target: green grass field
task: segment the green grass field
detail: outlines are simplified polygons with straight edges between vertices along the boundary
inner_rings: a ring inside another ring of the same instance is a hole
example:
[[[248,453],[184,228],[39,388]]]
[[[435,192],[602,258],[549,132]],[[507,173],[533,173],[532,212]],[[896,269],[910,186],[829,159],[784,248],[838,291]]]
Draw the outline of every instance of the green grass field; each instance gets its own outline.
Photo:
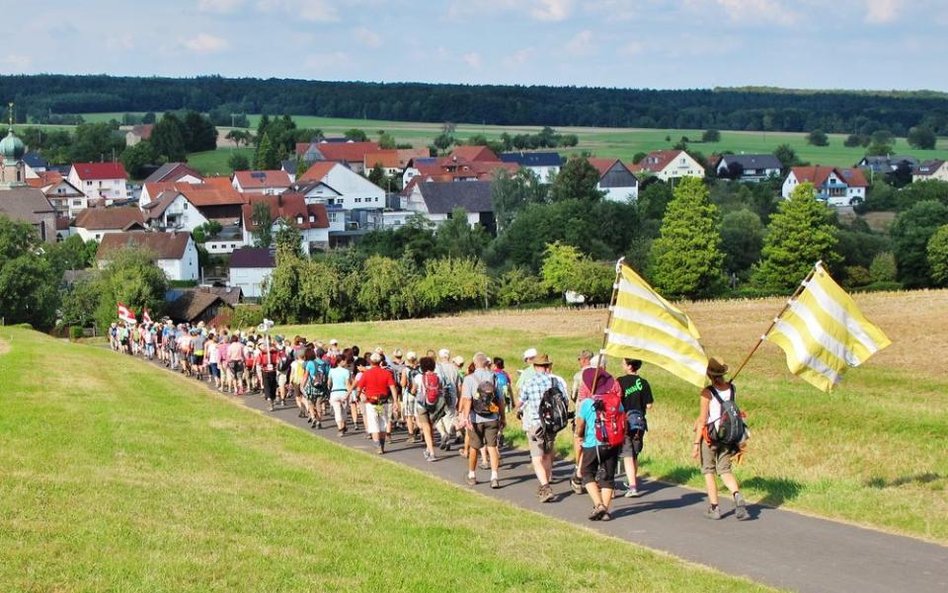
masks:
[[[245,155],[252,162],[254,154],[253,148],[242,147],[240,148],[218,148],[217,150],[192,153],[188,155],[188,163],[206,175],[219,175],[228,176],[234,172],[228,163],[229,158],[235,153],[240,153]]]
[[[183,378],[96,346],[68,344],[25,329],[0,327],[0,458],[0,590],[7,592],[50,591],[342,591],[567,591],[636,590],[670,592],[724,592],[770,590],[744,580],[732,578],[472,493],[392,462],[332,444],[227,400]]]
[[[856,298],[868,317],[883,327],[895,344],[858,369],[850,370],[843,384],[829,396],[787,373],[782,352],[766,343],[738,379],[740,396],[753,434],[745,462],[737,470],[744,494],[755,501],[948,543],[948,453],[943,435],[948,434],[948,371],[931,362],[931,353],[948,349],[948,291],[862,295]],[[365,349],[379,345],[420,351],[445,347],[470,359],[478,349],[506,359],[510,370],[518,368],[520,352],[532,345],[553,355],[554,371],[569,379],[577,369],[575,361],[580,349],[598,349],[606,311],[542,310],[522,313],[473,315],[444,319],[277,328],[282,333],[358,344]],[[648,364],[642,374],[652,382],[656,398],[642,464],[646,475],[703,489],[703,479],[690,457],[691,427],[697,412],[697,389]],[[707,351],[724,356],[735,368],[783,305],[779,299],[684,304],[702,333]],[[565,453],[569,446],[567,434],[562,432],[558,450]]]

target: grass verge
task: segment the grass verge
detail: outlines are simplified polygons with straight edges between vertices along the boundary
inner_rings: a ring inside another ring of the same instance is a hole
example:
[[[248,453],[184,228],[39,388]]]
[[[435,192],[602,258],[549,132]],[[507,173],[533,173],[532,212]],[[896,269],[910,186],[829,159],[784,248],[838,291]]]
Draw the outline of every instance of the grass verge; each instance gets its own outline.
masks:
[[[630,582],[643,591],[692,591],[698,582],[703,592],[763,591],[767,588],[726,576],[473,494],[405,467],[330,443],[215,397],[192,382],[144,364],[116,364],[116,355],[104,349],[61,343],[25,329],[2,328],[0,336],[12,349],[0,358],[0,436],[0,455],[4,460],[0,482],[0,586],[3,591],[379,591],[585,591],[627,588]]]

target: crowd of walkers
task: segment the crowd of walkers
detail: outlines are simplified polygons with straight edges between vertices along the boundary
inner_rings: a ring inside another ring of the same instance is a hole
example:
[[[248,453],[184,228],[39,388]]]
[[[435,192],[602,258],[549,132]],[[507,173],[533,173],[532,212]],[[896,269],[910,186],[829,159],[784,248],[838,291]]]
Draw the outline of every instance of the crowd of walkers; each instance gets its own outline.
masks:
[[[522,353],[523,367],[509,373],[503,359],[476,352],[469,361],[445,348],[419,353],[397,349],[386,353],[380,346],[366,352],[355,345],[342,348],[336,339],[323,341],[211,327],[199,323],[194,326],[165,322],[150,324],[113,323],[108,337],[113,350],[155,361],[234,396],[261,394],[271,411],[293,405],[315,430],[335,429],[339,437],[358,432],[371,439],[378,455],[384,454],[395,433],[404,434],[407,443],[418,447],[426,461],[435,461],[458,452],[466,463],[466,484],[478,485],[478,470],[489,472],[489,487],[500,488],[504,433],[513,415],[520,420],[537,482],[536,497],[544,504],[558,499],[552,487],[556,433],[572,429],[574,469],[569,484],[574,493],[586,492],[592,503],[591,521],[610,521],[613,497],[639,497],[638,462],[647,429],[646,416],[654,404],[650,385],[640,374],[641,360],[620,359],[623,373],[614,377],[591,351],[580,351],[570,382],[553,372],[553,359],[531,347]],[[728,366],[713,358],[707,372],[712,386],[702,391],[693,454],[700,462],[707,481],[709,505],[704,515],[715,520],[721,518],[715,475],[720,475],[734,497],[736,519],[747,519],[746,507],[730,467],[735,448],[718,446],[709,437],[722,414],[722,400],[733,398],[734,387],[723,379]],[[627,482],[623,485],[615,478],[622,468]]]

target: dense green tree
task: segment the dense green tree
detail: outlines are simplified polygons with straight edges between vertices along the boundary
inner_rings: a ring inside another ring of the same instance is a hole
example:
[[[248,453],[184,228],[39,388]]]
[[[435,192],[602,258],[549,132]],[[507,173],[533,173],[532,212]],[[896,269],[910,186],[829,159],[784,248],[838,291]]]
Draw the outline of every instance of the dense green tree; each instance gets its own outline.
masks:
[[[603,197],[605,193],[597,189],[600,177],[598,170],[590,164],[586,158],[580,157],[571,157],[557,175],[550,189],[550,200],[556,202],[573,199],[588,202],[599,202]]]
[[[153,112],[147,112],[142,118],[142,124],[154,124],[156,121],[156,114]]]
[[[195,111],[188,111],[185,115],[183,122],[185,133],[184,133],[186,152],[194,152],[215,150],[217,146],[217,130],[213,123],[206,117]]]
[[[428,261],[425,266],[424,276],[413,287],[419,300],[419,305],[429,311],[456,311],[468,308],[485,306],[488,301],[491,282],[483,263],[469,258],[441,258]]]
[[[352,128],[345,131],[343,135],[347,139],[356,142],[364,142],[368,140],[368,136],[364,130],[355,128]]]
[[[53,269],[45,259],[33,253],[27,252],[17,257],[5,261],[0,269],[0,313],[5,323],[27,323],[39,328],[49,328],[54,324],[59,298],[57,288],[59,279],[55,277]]]
[[[746,279],[749,275],[752,266],[759,261],[764,241],[765,230],[760,218],[755,212],[745,208],[728,212],[722,217],[721,230],[721,247],[725,255],[724,267],[727,272],[735,274],[740,278]]]
[[[69,149],[69,155],[72,162],[95,162],[112,160],[120,155],[125,146],[124,137],[116,134],[108,124],[102,123],[94,124],[80,124],[75,129],[71,145]]]
[[[44,245],[44,256],[50,264],[55,276],[60,278],[66,270],[81,270],[91,267],[94,262],[98,245],[93,239],[85,243],[79,235],[72,235],[63,241],[50,245]]]
[[[827,267],[835,266],[840,259],[835,250],[838,241],[836,231],[831,222],[832,212],[825,204],[817,200],[812,184],[805,183],[797,186],[789,198],[781,203],[777,211],[771,218],[762,252],[763,260],[753,271],[752,280],[758,287],[775,291],[786,291],[794,289],[806,276],[817,261],[823,261]]]
[[[928,242],[926,252],[932,280],[934,286],[948,286],[948,223],[939,227],[930,238]]]
[[[378,142],[380,149],[387,150],[396,149],[396,141],[394,136],[387,132],[381,131],[379,135]]]
[[[166,113],[154,127],[150,139],[155,155],[163,157],[170,162],[182,161],[186,158],[187,148],[185,139],[186,133],[184,125],[174,113]]]
[[[520,169],[517,173],[512,175],[506,169],[499,169],[495,172],[491,188],[491,196],[497,228],[498,235],[503,233],[509,226],[520,210],[529,203],[542,203],[546,201],[547,186],[545,186],[534,172],[528,169]]]
[[[926,200],[917,203],[897,216],[890,229],[895,254],[898,265],[898,280],[907,288],[920,288],[930,286],[932,280],[927,254],[928,242],[940,226],[948,223],[948,206],[938,201]]]
[[[357,296],[359,305],[369,319],[384,319],[399,318],[407,312],[406,299],[409,295],[404,291],[412,273],[404,261],[383,256],[375,255],[366,260],[363,267],[363,272]]]
[[[786,170],[800,163],[799,157],[793,147],[788,144],[780,144],[773,152],[774,156],[780,161],[783,169]]]
[[[126,148],[122,153],[120,158],[131,179],[143,179],[145,175],[146,166],[155,164],[158,159],[149,140],[143,140],[133,146]]]
[[[254,246],[260,248],[266,248],[271,246],[273,242],[273,234],[272,230],[273,222],[272,214],[268,204],[261,202],[253,203],[251,214],[251,219],[255,227],[252,233],[254,240]]]
[[[40,245],[40,238],[33,226],[25,222],[15,221],[0,213],[0,268],[8,261],[27,253],[36,251]]]
[[[294,224],[283,222],[279,227],[274,236],[274,242],[277,252],[280,256],[293,255],[299,257],[303,255],[302,246],[303,235],[299,228]]]
[[[541,279],[534,275],[527,269],[521,266],[517,266],[503,273],[493,284],[493,295],[498,305],[505,307],[517,306],[542,300],[548,293],[543,284]]]
[[[667,294],[692,298],[711,296],[722,285],[724,255],[721,251],[720,222],[718,208],[710,201],[708,189],[701,179],[690,177],[681,179],[673,192],[674,197],[668,204],[659,237],[652,244],[649,269],[651,277],[657,289]]]
[[[816,129],[807,134],[807,143],[814,146],[820,147],[824,147],[829,145],[828,135],[821,129]]]
[[[224,138],[233,141],[238,148],[243,144],[248,147],[254,140],[254,136],[249,130],[235,129],[231,129]]]
[[[265,132],[260,138],[255,154],[253,166],[255,170],[276,170],[281,168],[279,154],[277,148],[272,142],[268,132]]]
[[[340,305],[342,281],[339,270],[324,259],[304,260],[297,295],[289,297],[298,299],[304,308],[307,315],[307,320],[325,323],[344,321],[346,312]],[[356,299],[348,298],[346,300],[353,301]]]
[[[300,297],[301,287],[307,275],[306,262],[301,258],[291,254],[286,256],[277,258],[276,266],[266,282],[264,289],[264,295],[261,302],[263,312],[266,317],[282,323],[303,323],[309,321],[312,315],[305,299]]]
[[[433,140],[432,145],[442,153],[446,152],[448,148],[456,142],[454,137],[448,133],[441,133]]]
[[[872,282],[892,282],[896,281],[897,275],[897,265],[894,254],[890,251],[877,254],[872,261],[869,270]]]
[[[716,129],[708,129],[703,133],[702,138],[702,142],[709,143],[716,143],[720,141],[720,131]]]
[[[67,326],[89,327],[95,324],[95,312],[99,305],[101,288],[98,274],[94,274],[87,278],[80,279],[62,293],[60,310],[62,323]]]
[[[544,286],[549,291],[561,295],[568,291],[575,290],[579,280],[580,264],[585,257],[583,253],[575,246],[556,241],[545,246],[541,276]]]
[[[934,150],[937,140],[936,134],[928,126],[920,125],[911,128],[908,132],[907,137],[907,141],[913,148],[925,150]]]
[[[440,255],[455,258],[470,258],[479,259],[490,240],[490,236],[480,224],[472,226],[468,223],[467,212],[462,208],[455,208],[448,219],[439,225],[435,233],[436,250]]]
[[[154,318],[163,311],[168,282],[164,273],[155,263],[155,254],[147,250],[135,248],[124,248],[109,253],[109,263],[101,273],[99,281],[99,300],[95,312],[95,318],[99,329],[104,331],[116,317],[116,303],[124,303],[139,314],[146,307]]]
[[[234,171],[245,171],[250,169],[250,162],[247,156],[239,152],[233,152],[228,158],[228,166]]]
[[[907,210],[917,203],[924,201],[936,201],[948,206],[948,182],[937,180],[926,180],[913,183],[907,186],[902,188],[894,194],[894,209],[898,211],[903,211]]]

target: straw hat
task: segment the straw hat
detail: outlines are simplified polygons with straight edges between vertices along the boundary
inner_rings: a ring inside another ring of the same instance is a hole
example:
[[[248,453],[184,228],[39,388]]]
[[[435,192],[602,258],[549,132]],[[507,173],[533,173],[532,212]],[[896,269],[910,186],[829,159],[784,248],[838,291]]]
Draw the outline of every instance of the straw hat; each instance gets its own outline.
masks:
[[[720,377],[725,375],[728,371],[729,367],[724,361],[724,360],[718,357],[710,357],[707,368],[707,375],[711,377]]]
[[[538,354],[533,357],[532,365],[536,366],[551,366],[552,362],[547,354]]]

